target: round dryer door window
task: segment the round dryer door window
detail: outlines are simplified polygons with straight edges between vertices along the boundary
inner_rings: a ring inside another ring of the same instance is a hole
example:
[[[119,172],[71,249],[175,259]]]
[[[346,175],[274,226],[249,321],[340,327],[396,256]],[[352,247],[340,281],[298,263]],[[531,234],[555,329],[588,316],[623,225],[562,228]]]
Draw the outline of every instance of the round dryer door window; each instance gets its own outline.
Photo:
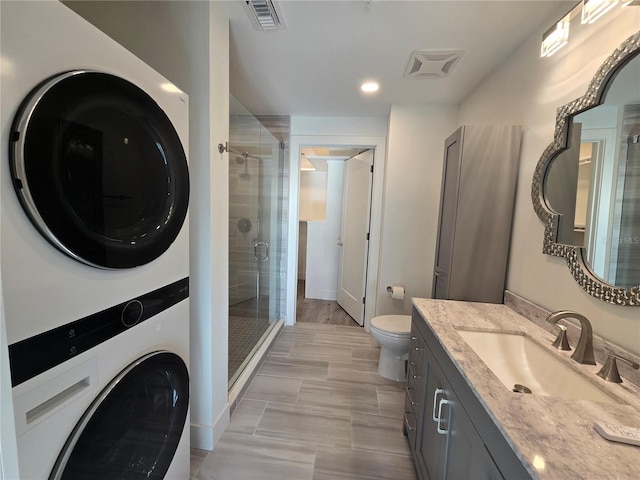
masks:
[[[164,479],[173,459],[185,427],[189,402],[189,381],[187,367],[179,356],[169,352],[162,351],[152,353],[140,359],[126,369],[109,384],[83,416],[67,441],[55,464],[49,480],[78,480],[82,479],[103,480],[137,480]]]
[[[150,262],[164,253],[179,234],[187,213],[189,188],[187,160],[179,137],[167,115],[151,97],[132,83],[113,75],[91,71],[72,71],[51,78],[35,89],[23,103],[12,127],[10,158],[14,186],[21,202],[31,221],[50,243],[74,259],[93,266],[112,269],[135,267]]]

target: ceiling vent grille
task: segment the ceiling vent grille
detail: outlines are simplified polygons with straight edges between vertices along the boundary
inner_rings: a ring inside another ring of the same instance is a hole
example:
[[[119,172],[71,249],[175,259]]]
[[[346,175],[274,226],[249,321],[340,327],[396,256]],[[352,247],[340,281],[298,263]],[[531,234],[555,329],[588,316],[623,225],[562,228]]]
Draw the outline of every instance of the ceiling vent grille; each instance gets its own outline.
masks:
[[[284,29],[287,27],[279,6],[274,0],[247,0],[244,2],[248,10],[249,15],[253,21],[256,28],[262,30],[271,30]]]
[[[464,53],[464,50],[431,51],[423,50],[417,50],[412,53],[406,70],[404,76],[407,78],[443,78],[449,75]]]

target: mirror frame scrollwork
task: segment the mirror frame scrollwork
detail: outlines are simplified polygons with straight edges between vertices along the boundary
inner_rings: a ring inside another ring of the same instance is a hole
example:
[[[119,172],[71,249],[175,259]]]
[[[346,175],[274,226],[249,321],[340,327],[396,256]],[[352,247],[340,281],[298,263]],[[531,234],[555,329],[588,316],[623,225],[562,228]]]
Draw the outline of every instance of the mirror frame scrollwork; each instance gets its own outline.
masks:
[[[605,95],[610,82],[615,73],[637,55],[640,55],[640,32],[637,32],[622,43],[607,59],[600,67],[591,81],[585,95],[557,109],[553,142],[545,149],[534,171],[531,195],[535,212],[544,225],[543,253],[565,258],[572,275],[579,285],[590,295],[609,303],[624,306],[640,306],[640,285],[629,288],[618,287],[605,283],[592,272],[585,261],[585,251],[584,247],[556,243],[560,216],[548,207],[544,197],[544,180],[548,168],[557,155],[568,147],[569,126],[572,118],[579,113],[602,104]]]

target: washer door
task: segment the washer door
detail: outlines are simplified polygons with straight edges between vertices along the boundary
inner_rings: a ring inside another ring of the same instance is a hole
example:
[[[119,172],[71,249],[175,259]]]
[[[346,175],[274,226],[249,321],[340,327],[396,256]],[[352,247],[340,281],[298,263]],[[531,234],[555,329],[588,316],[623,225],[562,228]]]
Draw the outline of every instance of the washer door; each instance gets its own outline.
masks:
[[[178,355],[164,351],[149,354],[132,364],[110,383],[83,416],[67,441],[49,478],[54,479],[130,480],[141,479],[164,479],[176,451],[185,425],[189,401],[189,381],[187,367]]]
[[[166,251],[179,233],[187,213],[189,188],[187,160],[179,138],[169,118],[152,98],[130,82],[109,74],[90,71],[72,71],[53,77],[35,89],[23,103],[13,125],[10,148],[10,158],[13,183],[23,207],[38,230],[55,246],[73,258],[89,265],[105,268],[129,268],[150,262]]]

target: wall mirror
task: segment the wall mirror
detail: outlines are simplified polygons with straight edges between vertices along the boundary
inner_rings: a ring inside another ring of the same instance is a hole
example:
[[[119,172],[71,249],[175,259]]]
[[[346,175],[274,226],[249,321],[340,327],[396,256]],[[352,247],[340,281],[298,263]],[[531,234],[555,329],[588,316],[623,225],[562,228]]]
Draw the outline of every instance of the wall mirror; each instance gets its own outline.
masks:
[[[545,225],[543,252],[550,255],[564,257],[574,278],[588,294],[613,304],[640,307],[640,31],[626,40],[602,65],[590,83],[584,96],[558,109],[553,142],[544,151],[536,167],[532,187],[532,199],[536,213]]]

